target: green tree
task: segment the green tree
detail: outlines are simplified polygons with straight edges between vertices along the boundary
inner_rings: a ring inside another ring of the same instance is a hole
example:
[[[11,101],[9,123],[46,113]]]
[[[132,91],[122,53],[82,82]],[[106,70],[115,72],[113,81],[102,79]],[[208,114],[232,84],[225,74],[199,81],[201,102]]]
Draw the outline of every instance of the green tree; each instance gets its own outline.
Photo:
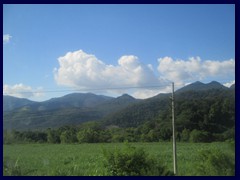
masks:
[[[190,133],[190,141],[193,142],[211,142],[212,138],[211,140],[211,136],[210,133],[204,131],[200,131],[195,129]]]
[[[190,138],[190,130],[189,130],[185,128],[182,132],[181,136],[181,140],[185,142],[188,142]]]
[[[83,143],[94,143],[99,142],[99,137],[98,132],[90,128],[86,128],[88,129],[84,129],[78,132],[77,135],[78,142]]]
[[[164,141],[170,141],[171,137],[172,137],[172,133],[171,129],[167,128],[162,128],[160,131],[160,139]]]
[[[60,143],[61,142],[60,139],[59,133],[55,130],[49,128],[47,131],[47,142],[50,143]]]
[[[62,133],[60,136],[61,143],[72,143],[77,142],[77,139],[75,133],[70,130],[67,130],[63,132]]]

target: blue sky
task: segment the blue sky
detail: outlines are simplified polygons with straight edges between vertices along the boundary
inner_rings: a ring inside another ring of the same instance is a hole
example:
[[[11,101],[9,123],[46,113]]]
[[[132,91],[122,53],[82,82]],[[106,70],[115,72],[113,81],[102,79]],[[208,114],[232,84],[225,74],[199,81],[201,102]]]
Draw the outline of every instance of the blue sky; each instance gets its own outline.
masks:
[[[138,98],[146,98],[162,92],[169,92],[170,88],[168,86],[171,81],[175,82],[177,88],[198,80],[207,83],[215,79],[224,84],[233,82],[235,78],[235,5],[162,5],[157,5],[3,5],[3,90],[4,94],[27,98],[40,101],[72,92],[77,89],[88,91],[92,89],[121,87],[157,85],[162,87],[158,89],[145,88],[140,89],[108,90],[94,91],[93,93],[117,96],[123,93],[128,93]],[[50,91],[70,90],[59,92],[45,92]]]

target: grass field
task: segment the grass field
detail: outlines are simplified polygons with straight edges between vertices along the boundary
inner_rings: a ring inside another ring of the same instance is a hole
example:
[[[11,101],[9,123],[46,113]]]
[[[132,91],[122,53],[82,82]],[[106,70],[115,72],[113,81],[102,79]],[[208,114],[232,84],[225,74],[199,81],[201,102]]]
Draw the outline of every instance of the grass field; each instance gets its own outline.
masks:
[[[18,144],[4,145],[3,147],[4,175],[15,175],[58,176],[56,175],[65,176],[63,175],[72,176],[95,176],[108,175],[104,164],[103,148],[107,150],[113,150],[117,147],[121,148],[124,143],[104,143],[100,144]],[[200,175],[195,168],[198,163],[202,163],[198,153],[203,150],[219,149],[223,152],[233,157],[235,155],[234,148],[227,143],[177,143],[177,153],[178,175]],[[161,142],[157,143],[130,143],[136,147],[141,147],[152,157],[153,157],[167,166],[169,170],[173,170],[172,159],[172,144],[169,142]]]

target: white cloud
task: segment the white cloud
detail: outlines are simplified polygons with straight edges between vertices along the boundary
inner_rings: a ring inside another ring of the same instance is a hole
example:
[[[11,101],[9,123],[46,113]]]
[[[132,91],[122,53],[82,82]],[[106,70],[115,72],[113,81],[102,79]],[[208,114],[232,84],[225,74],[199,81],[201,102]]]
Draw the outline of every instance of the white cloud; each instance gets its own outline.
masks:
[[[64,56],[58,58],[60,68],[54,68],[54,76],[57,84],[75,88],[87,89],[110,88],[135,87],[151,85],[157,85],[162,82],[154,75],[150,65],[146,65],[142,64],[136,56],[131,55],[127,55],[120,57],[116,66],[106,64],[93,55],[88,54],[81,50],[73,52],[69,52]],[[121,93],[126,91],[120,90]]]
[[[191,83],[198,80],[203,81],[207,79],[215,80],[230,78],[235,78],[235,62],[233,59],[222,61],[207,60],[203,61],[198,57],[192,57],[186,60],[174,59],[170,57],[158,58],[159,65],[157,67],[159,75],[154,74],[154,67],[150,64],[145,64],[141,63],[137,56],[131,55],[125,55],[119,58],[117,65],[106,64],[94,55],[88,54],[82,50],[79,50],[74,52],[69,52],[58,58],[59,66],[58,68],[54,68],[54,78],[58,85],[66,86],[71,88],[89,91],[93,89],[97,89],[102,93],[118,94],[127,93],[137,98],[146,98],[160,93],[171,92],[170,82],[175,82],[175,87],[177,89],[183,86],[187,83]],[[158,88],[137,88],[133,90],[125,89],[110,89],[113,88],[132,87],[153,86],[161,86]]]
[[[141,89],[136,91],[132,93],[132,97],[133,96],[139,99],[144,99],[152,97],[157,95],[161,93],[170,93],[172,91],[172,87],[170,83],[169,82],[166,86],[158,88],[146,89]]]
[[[193,82],[199,80],[210,79],[217,80],[222,78],[225,79],[230,77],[231,78],[235,78],[235,62],[233,59],[222,61],[217,61],[209,60],[203,61],[199,58],[201,57],[195,57],[197,58],[192,57],[187,60],[174,60],[170,57],[166,57],[162,58],[159,58],[158,61],[159,62],[158,69],[159,72],[161,77],[168,79],[175,82],[179,86],[183,85],[188,82]]]
[[[43,89],[41,87],[35,88],[37,89],[32,89],[32,87],[25,85],[24,86],[21,82],[20,84],[16,84],[12,86],[10,85],[5,84],[3,87],[3,93],[4,95],[8,95],[17,97],[22,98],[34,98],[43,96],[43,91],[42,93]]]
[[[224,84],[223,85],[227,87],[231,87],[234,83],[235,85],[235,80],[228,82]]]
[[[8,34],[4,34],[3,37],[3,43],[8,43],[12,37],[13,36],[11,36]]]

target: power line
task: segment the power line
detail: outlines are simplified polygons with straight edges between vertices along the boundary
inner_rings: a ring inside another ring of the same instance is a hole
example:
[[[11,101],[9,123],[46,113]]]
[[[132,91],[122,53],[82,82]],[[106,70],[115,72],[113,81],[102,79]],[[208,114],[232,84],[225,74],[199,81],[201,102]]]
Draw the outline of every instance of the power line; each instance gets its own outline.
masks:
[[[129,89],[141,89],[154,88],[167,87],[169,86],[170,88],[170,84],[168,85],[157,85],[141,86],[133,86],[117,87],[107,87],[95,88],[91,88],[75,89],[71,89],[55,90],[47,90],[31,91],[22,91],[6,93],[9,94],[26,93],[48,93],[61,92],[65,92],[80,91],[78,92],[83,91],[95,91],[108,90],[112,90]]]
[[[26,91],[9,92],[6,94],[13,94],[24,93],[22,94],[29,93],[48,93],[65,92],[75,92],[92,91],[96,91],[111,90],[115,90],[132,89],[138,89],[157,88],[170,87],[172,82],[172,81],[165,79],[164,78],[165,83],[160,85],[154,85],[136,86],[130,86],[112,87],[108,87],[90,88],[75,89],[71,89],[53,90],[44,90]],[[222,80],[217,82],[221,82],[219,83],[224,84],[224,80],[230,80],[228,79],[220,79]],[[177,85],[177,87],[183,87],[178,85]]]

